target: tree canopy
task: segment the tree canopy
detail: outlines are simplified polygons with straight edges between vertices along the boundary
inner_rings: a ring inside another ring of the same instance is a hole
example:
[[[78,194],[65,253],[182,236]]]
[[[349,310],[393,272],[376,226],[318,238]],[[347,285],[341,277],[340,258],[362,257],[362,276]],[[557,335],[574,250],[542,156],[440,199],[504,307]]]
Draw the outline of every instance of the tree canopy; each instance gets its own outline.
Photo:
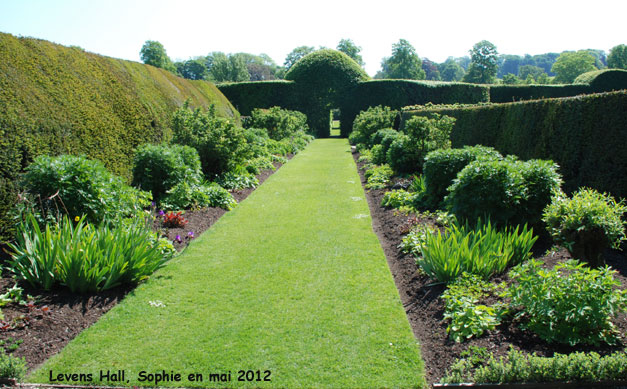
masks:
[[[627,69],[627,45],[621,44],[612,48],[608,57],[607,58],[607,63],[609,68],[620,69]]]
[[[471,61],[467,72],[463,79],[466,82],[486,84],[494,83],[498,68],[497,62],[498,60],[498,53],[495,45],[488,41],[484,40],[475,44],[470,52],[471,57]]]
[[[422,68],[422,62],[413,46],[406,39],[401,39],[396,43],[392,45],[392,56],[383,59],[381,65],[382,70],[378,77],[384,78],[424,80],[426,76],[425,72]]]
[[[315,51],[315,48],[310,46],[299,46],[292,50],[287,56],[285,60],[284,65],[286,71],[289,71],[292,66],[300,59],[309,54]]]
[[[564,52],[558,57],[551,70],[556,74],[555,78],[555,82],[567,84],[574,82],[575,78],[581,74],[598,69],[595,65],[596,60],[595,56],[591,54],[586,50],[582,50],[575,52]]]
[[[352,40],[348,39],[341,39],[337,47],[337,50],[344,53],[354,60],[358,64],[363,67],[365,64],[362,57],[359,53],[361,52],[362,48],[356,45]]]
[[[176,69],[170,58],[168,56],[164,47],[160,42],[156,41],[147,40],[142,47],[140,51],[140,57],[143,63],[167,70],[176,73]]]

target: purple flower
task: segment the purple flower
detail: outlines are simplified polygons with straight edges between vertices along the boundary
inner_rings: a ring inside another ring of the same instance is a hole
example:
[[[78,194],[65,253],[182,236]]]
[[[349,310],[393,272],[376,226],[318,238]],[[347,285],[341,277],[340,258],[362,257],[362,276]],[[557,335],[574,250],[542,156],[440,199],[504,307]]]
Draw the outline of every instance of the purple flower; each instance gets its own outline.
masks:
[[[162,216],[166,213],[162,210],[159,210],[159,215]]]
[[[153,200],[151,203],[151,207],[154,208],[156,207],[156,204]]]
[[[189,237],[193,239],[194,237],[194,233],[193,231],[189,231],[188,234]]]
[[[175,240],[180,243],[182,240],[180,235],[176,235]]]

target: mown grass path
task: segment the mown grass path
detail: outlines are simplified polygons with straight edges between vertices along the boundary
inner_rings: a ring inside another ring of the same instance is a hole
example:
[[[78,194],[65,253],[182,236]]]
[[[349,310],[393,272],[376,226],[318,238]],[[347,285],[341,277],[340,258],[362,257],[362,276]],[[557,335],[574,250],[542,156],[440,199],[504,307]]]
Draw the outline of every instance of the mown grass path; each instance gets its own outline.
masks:
[[[108,382],[118,385],[154,385],[154,381],[140,381],[140,371],[181,373],[181,381],[158,383],[164,386],[371,387],[415,387],[424,382],[419,348],[410,328],[382,250],[372,230],[368,207],[346,139],[328,139],[315,141],[265,182],[234,210],[228,213],[148,282],[142,285],[112,310],[31,375],[28,381],[47,382],[58,374],[77,373],[92,374],[92,384],[101,384],[99,372],[124,370],[125,382]],[[261,379],[269,374],[270,381],[237,382],[239,370],[261,371]],[[223,383],[210,382],[208,374],[229,373],[232,381]],[[189,373],[202,373],[203,382],[188,381]]]

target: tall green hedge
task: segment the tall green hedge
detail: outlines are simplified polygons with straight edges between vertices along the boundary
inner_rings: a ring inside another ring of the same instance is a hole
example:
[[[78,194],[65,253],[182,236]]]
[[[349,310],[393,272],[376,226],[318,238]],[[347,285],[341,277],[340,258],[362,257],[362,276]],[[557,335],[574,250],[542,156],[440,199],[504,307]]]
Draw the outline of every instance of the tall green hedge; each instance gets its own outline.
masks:
[[[39,154],[83,154],[103,162],[109,170],[130,180],[133,151],[139,144],[162,141],[170,136],[170,115],[189,98],[192,106],[205,107],[215,103],[219,115],[239,118],[239,114],[219,90],[209,82],[185,80],[155,67],[93,54],[76,47],[64,47],[47,41],[29,38],[20,38],[0,33],[0,146],[3,151],[0,155],[0,240],[7,237],[10,223],[7,219],[7,212],[16,199],[15,184],[21,171]]]
[[[452,147],[480,144],[493,147],[504,154],[514,154],[523,159],[541,158],[555,160],[565,181],[564,188],[569,193],[582,185],[609,192],[618,197],[627,197],[627,94],[627,90],[565,98],[454,108],[449,107],[443,108],[434,107],[417,110],[404,111],[402,115],[403,124],[410,116],[435,112],[451,116],[457,119],[451,135]]]

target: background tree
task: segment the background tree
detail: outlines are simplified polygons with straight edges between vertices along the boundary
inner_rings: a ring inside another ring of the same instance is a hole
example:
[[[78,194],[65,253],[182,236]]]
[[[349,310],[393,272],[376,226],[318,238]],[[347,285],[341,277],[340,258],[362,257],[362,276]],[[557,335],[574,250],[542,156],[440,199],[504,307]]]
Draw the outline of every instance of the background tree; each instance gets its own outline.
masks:
[[[256,55],[247,53],[237,53],[231,55],[242,59],[245,64],[251,81],[273,80],[277,78],[276,73],[279,67],[267,54]]]
[[[167,70],[171,72],[176,74],[176,68],[168,56],[164,47],[160,42],[156,41],[147,40],[142,47],[140,51],[140,57],[143,63]]]
[[[354,60],[358,64],[363,67],[365,64],[361,55],[360,54],[362,47],[356,46],[354,42],[350,39],[341,39],[337,46],[337,50],[346,54]]]
[[[381,65],[381,74],[382,78],[409,79],[422,80],[426,78],[425,72],[422,68],[422,63],[413,46],[406,39],[400,39],[398,43],[393,44],[392,49],[392,56],[383,59]]]
[[[212,52],[205,59],[205,63],[209,71],[209,78],[216,82],[237,82],[251,80],[244,60],[240,57],[235,55],[227,55],[222,52]]]
[[[497,63],[498,57],[498,53],[495,45],[488,41],[484,40],[479,42],[474,45],[472,50],[470,50],[471,62],[467,71],[463,79],[466,82],[486,84],[494,83],[498,68]]]
[[[586,50],[582,50],[575,52],[564,52],[558,57],[551,70],[556,74],[555,78],[555,82],[565,84],[572,83],[576,77],[583,73],[595,70],[598,67],[595,67],[596,58]]]
[[[307,55],[315,51],[315,48],[310,46],[299,46],[291,51],[287,56],[284,63],[284,67],[287,72],[298,60]]]
[[[627,69],[627,45],[621,44],[612,48],[608,57],[607,58],[607,64],[609,68],[620,69]]]
[[[462,80],[463,76],[464,76],[465,72],[464,68],[453,58],[449,57],[445,62],[439,65],[439,70],[441,77],[443,81],[458,81]]]
[[[208,71],[206,67],[205,62],[201,59],[191,59],[189,60],[175,63],[178,73],[183,77],[187,79],[196,80],[203,80],[207,79],[208,75]]]
[[[521,80],[515,75],[511,73],[508,73],[504,75],[502,79],[503,84],[509,85],[513,85],[520,84],[521,82]]]
[[[531,65],[522,65],[518,70],[518,76],[521,80],[525,80],[530,76],[532,77],[534,81],[536,81],[543,75],[541,74],[546,74],[543,69],[537,66]]]
[[[442,80],[439,69],[436,63],[433,62],[426,58],[424,58],[423,60],[422,58],[422,63],[421,68],[425,71],[426,79],[429,80],[440,81]]]

